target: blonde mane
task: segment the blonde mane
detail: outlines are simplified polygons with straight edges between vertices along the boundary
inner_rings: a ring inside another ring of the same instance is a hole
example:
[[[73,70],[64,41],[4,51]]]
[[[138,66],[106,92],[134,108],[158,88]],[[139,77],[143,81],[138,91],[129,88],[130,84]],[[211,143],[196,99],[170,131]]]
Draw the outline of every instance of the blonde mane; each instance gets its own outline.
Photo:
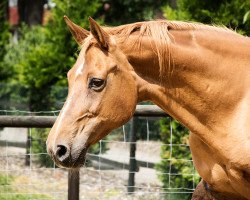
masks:
[[[174,41],[174,37],[171,35],[170,30],[212,30],[220,32],[235,33],[235,32],[225,27],[211,26],[200,23],[196,23],[177,21],[159,20],[154,21],[150,21],[138,22],[119,26],[115,27],[110,27],[104,26],[102,27],[105,31],[111,35],[114,35],[119,42],[125,42],[131,35],[135,35],[139,38],[135,41],[138,41],[133,45],[141,50],[141,40],[143,36],[147,36],[151,38],[153,42],[151,44],[152,50],[157,54],[160,70],[160,78],[164,78],[164,76],[173,74],[172,73],[174,65],[174,61],[171,56],[171,45]],[[89,38],[85,40],[83,47],[87,45],[87,49],[93,44],[93,40]]]
[[[151,44],[152,50],[156,52],[158,58],[160,69],[160,75],[162,79],[166,73],[171,74],[172,70],[173,70],[174,62],[171,58],[171,44],[174,40],[174,37],[170,34],[170,30],[196,30],[200,29],[209,30],[213,30],[221,32],[228,32],[235,33],[229,29],[222,27],[206,25],[199,23],[194,23],[177,21],[157,20],[155,21],[137,22],[135,23],[123,25],[115,27],[103,27],[105,31],[112,35],[115,35],[118,40],[120,39],[124,41],[130,36],[136,32],[139,32],[136,34],[138,38],[136,45],[134,46],[141,47],[141,40],[143,36],[147,36],[152,38],[152,41],[157,41],[158,45],[155,43]],[[161,48],[165,46],[167,48]]]

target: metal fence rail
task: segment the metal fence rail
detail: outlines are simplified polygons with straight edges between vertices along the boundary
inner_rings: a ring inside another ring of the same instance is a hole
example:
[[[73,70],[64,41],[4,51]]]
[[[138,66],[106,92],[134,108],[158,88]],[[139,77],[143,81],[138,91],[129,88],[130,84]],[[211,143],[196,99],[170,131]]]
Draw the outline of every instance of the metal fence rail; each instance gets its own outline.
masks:
[[[37,128],[48,128],[52,127],[56,119],[56,116],[28,116],[2,115],[4,116],[0,116],[0,127],[25,127],[30,128],[28,127]],[[154,105],[137,105],[134,115],[134,116],[161,117],[167,116],[167,114],[160,108]]]

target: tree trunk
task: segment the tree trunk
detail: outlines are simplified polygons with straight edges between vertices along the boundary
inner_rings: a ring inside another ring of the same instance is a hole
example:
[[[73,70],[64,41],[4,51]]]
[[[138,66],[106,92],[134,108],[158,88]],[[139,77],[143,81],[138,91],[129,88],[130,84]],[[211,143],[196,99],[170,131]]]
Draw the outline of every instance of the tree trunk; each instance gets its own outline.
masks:
[[[47,0],[18,0],[18,8],[20,20],[20,24],[22,21],[31,26],[32,25],[42,24],[43,16],[43,8],[45,3],[47,3]]]

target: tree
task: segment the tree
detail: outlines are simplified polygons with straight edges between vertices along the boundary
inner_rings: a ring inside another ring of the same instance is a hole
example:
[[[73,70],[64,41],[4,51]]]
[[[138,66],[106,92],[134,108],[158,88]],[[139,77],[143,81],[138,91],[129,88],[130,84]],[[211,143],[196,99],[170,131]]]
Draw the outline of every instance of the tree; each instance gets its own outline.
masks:
[[[164,4],[164,1],[158,0],[143,0],[139,1],[129,0],[102,0],[103,6],[99,8],[98,13],[97,11],[97,16],[99,16],[104,20],[105,24],[118,25],[129,23],[137,21],[149,20],[154,18],[157,14],[161,13],[160,7]]]
[[[47,3],[47,0],[18,0],[18,10],[19,14],[20,22],[24,22],[29,25],[33,25],[42,24],[43,16],[43,12],[45,3]]]
[[[7,20],[8,18],[8,11],[7,13],[8,7],[8,0],[2,0],[0,4],[0,52],[0,101],[4,103],[0,103],[0,109],[5,109],[6,107],[7,102],[9,102],[11,92],[10,88],[6,88],[5,86],[5,82],[7,82],[13,75],[13,68],[12,66],[6,67],[6,66],[3,60],[7,52],[7,47],[11,35],[9,29],[10,31],[10,27]]]
[[[3,59],[6,53],[6,47],[9,42],[10,35],[9,28],[10,28],[7,19],[7,11],[6,11],[8,7],[8,0],[5,0],[0,3],[0,30],[1,28],[0,35],[0,81],[6,80],[11,74],[11,70],[8,69],[4,66]]]
[[[25,93],[28,95],[27,102],[29,106],[29,110],[34,111],[48,109],[55,109],[54,103],[55,99],[51,95],[53,85],[66,86],[66,73],[74,63],[78,48],[77,44],[73,40],[69,31],[63,19],[64,14],[69,15],[74,21],[84,27],[88,27],[88,16],[92,16],[96,11],[99,6],[98,0],[95,0],[90,2],[86,0],[66,1],[54,0],[56,6],[52,11],[52,17],[48,24],[44,26],[39,26],[27,27],[23,25],[20,30],[21,36],[18,44],[12,43],[8,46],[9,51],[5,56],[5,65],[9,67],[13,66],[17,75],[12,82],[16,82],[25,87],[27,91]],[[64,96],[61,98],[65,98],[66,95],[64,91]]]
[[[227,26],[227,27],[240,32],[247,35],[250,35],[250,1],[240,0],[211,0],[207,1],[191,0],[177,0],[177,9],[172,8],[169,4],[166,4],[163,9],[165,15],[168,19],[187,20],[197,21],[208,24],[215,24]]]

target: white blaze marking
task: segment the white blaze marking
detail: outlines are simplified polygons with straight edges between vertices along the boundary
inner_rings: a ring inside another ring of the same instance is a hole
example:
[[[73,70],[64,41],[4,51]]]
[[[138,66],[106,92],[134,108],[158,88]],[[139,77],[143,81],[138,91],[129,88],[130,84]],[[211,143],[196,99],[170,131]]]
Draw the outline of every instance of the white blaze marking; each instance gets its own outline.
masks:
[[[61,110],[61,114],[57,125],[56,128],[54,139],[54,149],[56,152],[56,139],[59,133],[59,129],[61,126],[62,120],[64,117],[66,113],[70,107],[70,104],[72,100],[72,98],[69,98],[65,103],[63,110]]]
[[[69,96],[66,102],[65,103],[64,107],[61,111],[61,113],[58,123],[56,127],[54,139],[54,149],[56,152],[56,139],[58,136],[60,130],[58,129],[61,127],[62,121],[64,118],[67,112],[70,108],[70,103],[71,105],[72,98],[71,98],[73,95],[74,97],[74,84],[72,89],[73,93],[72,95],[71,93],[71,97],[70,97]],[[82,75],[83,74],[83,70],[85,61],[83,59],[83,61],[78,67],[76,71],[76,76]]]
[[[77,70],[76,71],[76,76],[82,75],[84,66],[84,62],[83,60],[82,64],[79,65]]]

